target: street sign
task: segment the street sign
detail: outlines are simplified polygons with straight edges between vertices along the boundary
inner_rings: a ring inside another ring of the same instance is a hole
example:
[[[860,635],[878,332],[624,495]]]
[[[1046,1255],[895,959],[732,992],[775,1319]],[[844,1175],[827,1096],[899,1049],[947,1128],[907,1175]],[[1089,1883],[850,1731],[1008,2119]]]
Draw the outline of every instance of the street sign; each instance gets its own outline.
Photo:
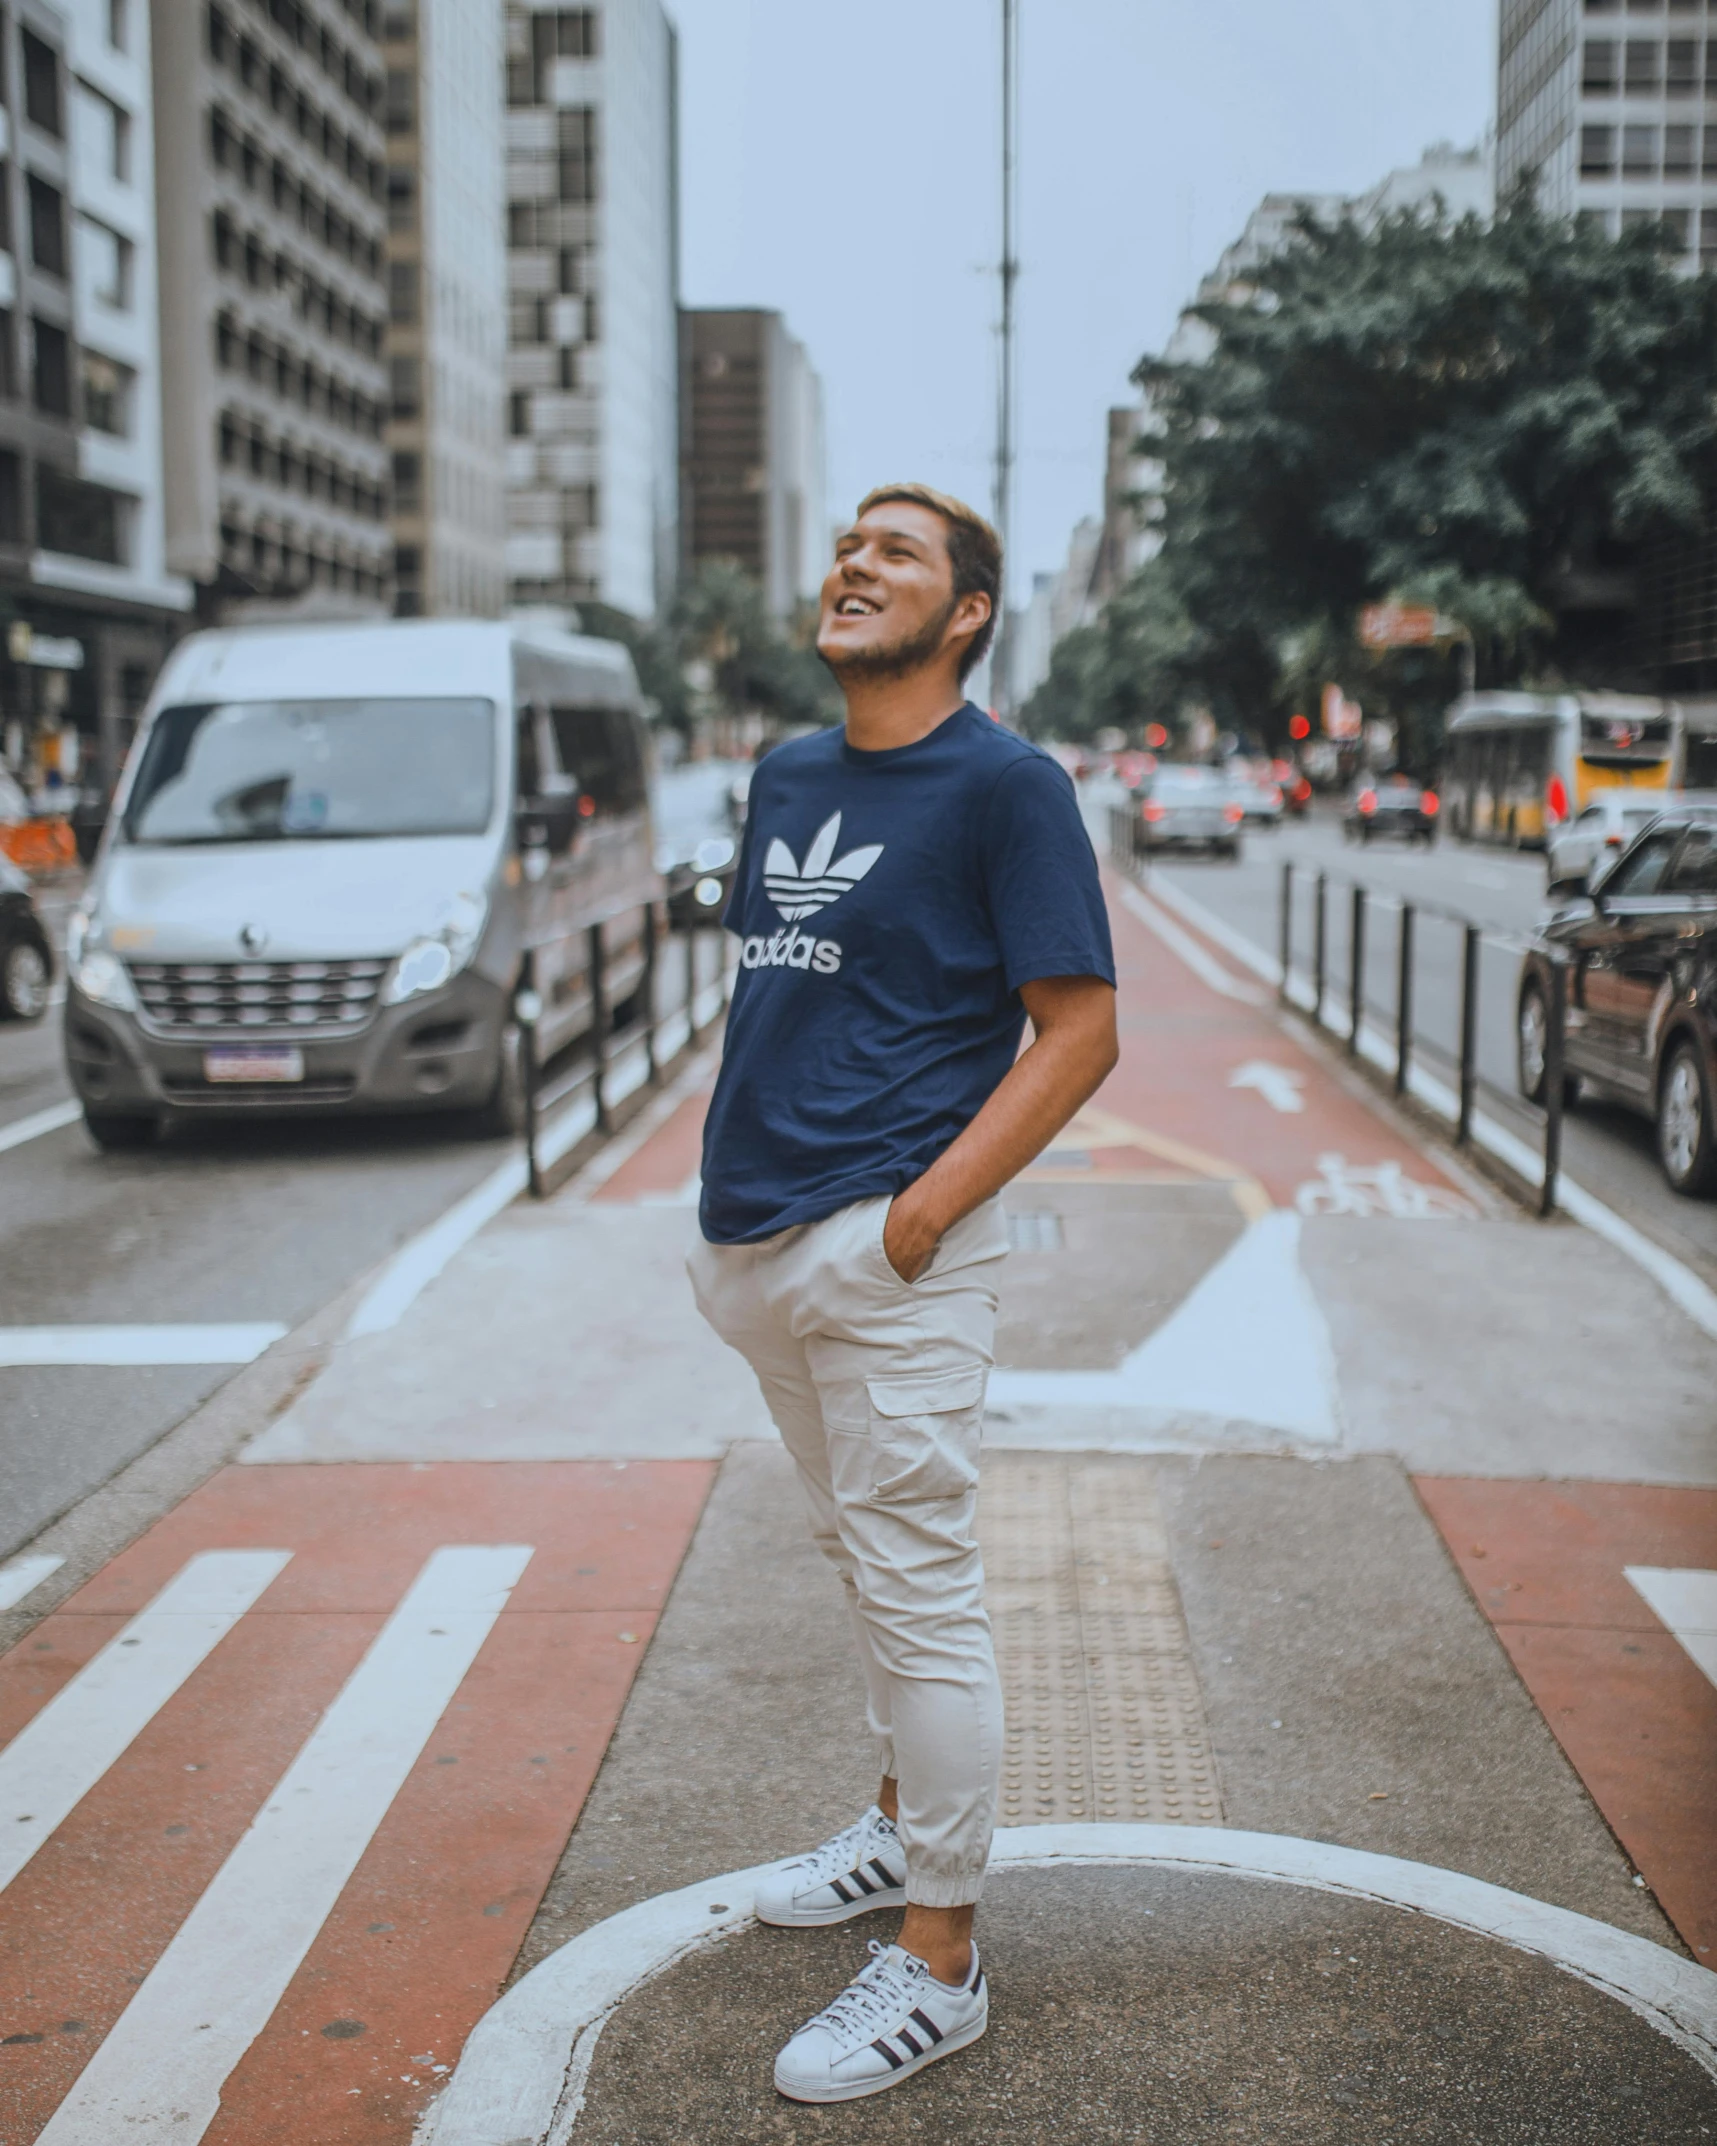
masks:
[[[1359,639],[1363,645],[1375,649],[1432,645],[1440,636],[1441,621],[1434,607],[1381,603],[1365,607],[1360,614]]]

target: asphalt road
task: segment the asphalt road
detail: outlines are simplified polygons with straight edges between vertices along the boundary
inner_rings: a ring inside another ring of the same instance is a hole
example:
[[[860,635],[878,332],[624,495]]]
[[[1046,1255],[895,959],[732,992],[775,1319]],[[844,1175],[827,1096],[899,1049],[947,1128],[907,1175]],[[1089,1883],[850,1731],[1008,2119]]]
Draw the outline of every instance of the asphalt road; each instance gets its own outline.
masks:
[[[1294,966],[1310,973],[1315,879],[1327,873],[1328,1021],[1345,1030],[1350,986],[1351,882],[1361,881],[1369,891],[1364,969],[1366,1003],[1372,1020],[1394,1027],[1400,903],[1416,905],[1413,1028],[1417,1053],[1427,1070],[1452,1077],[1458,1046],[1463,934],[1460,925],[1432,912],[1448,911],[1482,926],[1479,1039],[1480,1106],[1528,1141],[1539,1140],[1538,1122],[1518,1104],[1514,1069],[1518,944],[1545,910],[1543,859],[1535,855],[1440,840],[1431,850],[1401,844],[1346,845],[1334,818],[1321,816],[1274,831],[1249,831],[1238,865],[1192,856],[1151,868],[1268,953],[1279,949],[1282,864],[1295,864]],[[1583,1101],[1564,1123],[1564,1166],[1570,1176],[1717,1285],[1717,1203],[1681,1199],[1662,1180],[1646,1121],[1619,1107]]]

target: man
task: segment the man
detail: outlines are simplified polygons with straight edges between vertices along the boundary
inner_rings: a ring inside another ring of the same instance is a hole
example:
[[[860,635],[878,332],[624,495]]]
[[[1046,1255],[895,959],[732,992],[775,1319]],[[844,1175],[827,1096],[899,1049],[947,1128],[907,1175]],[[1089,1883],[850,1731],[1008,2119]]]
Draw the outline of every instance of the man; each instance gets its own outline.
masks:
[[[702,1313],[750,1361],[801,1479],[815,1538],[839,1571],[855,1621],[883,1782],[876,1806],[812,1854],[779,1867],[758,1889],[763,1921],[805,1928],[904,1903],[901,1935],[779,2053],[776,2087],[798,2101],[837,2102],[880,2091],[984,2033],[989,1998],[970,1933],[994,1829],[1003,1717],[974,1530],[981,1416],[1007,1232],[998,1195],[1099,1086],[1117,1058],[1112,955],[1096,867],[1069,780],[1054,762],[964,701],[963,680],[988,647],[1001,594],[1001,546],[986,521],[958,501],[909,483],[867,497],[823,587],[818,649],[844,691],[845,726],[778,747],[757,769],[727,927],[742,939],[741,968],[705,1136],[701,1238],[688,1263]]]

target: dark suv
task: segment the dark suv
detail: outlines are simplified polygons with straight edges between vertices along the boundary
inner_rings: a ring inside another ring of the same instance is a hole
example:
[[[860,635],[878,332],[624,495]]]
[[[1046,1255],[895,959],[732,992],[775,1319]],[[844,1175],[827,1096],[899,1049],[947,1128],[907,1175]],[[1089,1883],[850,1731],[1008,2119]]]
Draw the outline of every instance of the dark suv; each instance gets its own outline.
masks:
[[[1654,1122],[1660,1163],[1673,1190],[1692,1196],[1717,1189],[1717,807],[1669,812],[1642,831],[1612,865],[1599,867],[1587,893],[1558,910],[1542,928],[1523,965],[1517,1019],[1519,1085],[1529,1100],[1544,1101],[1551,962],[1557,949],[1567,959],[1566,1083],[1569,1096],[1584,1085],[1640,1110]]]

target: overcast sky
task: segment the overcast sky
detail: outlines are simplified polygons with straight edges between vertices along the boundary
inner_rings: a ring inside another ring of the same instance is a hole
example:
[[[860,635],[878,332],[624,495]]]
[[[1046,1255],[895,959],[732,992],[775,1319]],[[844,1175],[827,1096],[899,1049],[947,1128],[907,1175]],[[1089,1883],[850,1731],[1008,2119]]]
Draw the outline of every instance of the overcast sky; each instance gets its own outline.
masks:
[[[1269,190],[1360,191],[1437,139],[1471,143],[1490,125],[1494,101],[1496,0],[1022,0],[1021,399],[1012,589],[1061,562],[1073,522],[1100,506],[1104,410],[1129,396],[1128,374],[1141,352],[1161,345],[1190,289]],[[989,507],[994,433],[1000,0],[667,0],[681,34],[684,300],[692,305],[759,305],[782,309],[824,379],[832,514],[847,513],[871,482],[916,475]]]

